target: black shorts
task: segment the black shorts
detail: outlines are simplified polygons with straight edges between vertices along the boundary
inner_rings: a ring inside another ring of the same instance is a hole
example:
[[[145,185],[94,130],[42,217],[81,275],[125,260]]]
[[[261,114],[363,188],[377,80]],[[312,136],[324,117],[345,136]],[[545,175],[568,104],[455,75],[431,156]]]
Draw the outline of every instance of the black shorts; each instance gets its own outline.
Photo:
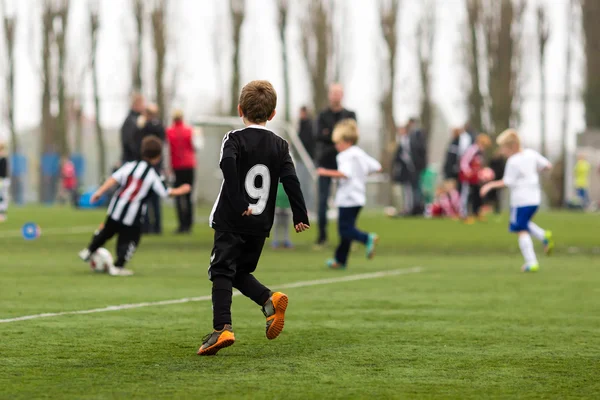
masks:
[[[219,231],[215,231],[213,248],[210,265],[208,272],[209,278],[211,280],[218,276],[224,276],[233,280],[237,274],[244,273],[248,274],[254,272],[258,264],[266,239],[266,237]]]

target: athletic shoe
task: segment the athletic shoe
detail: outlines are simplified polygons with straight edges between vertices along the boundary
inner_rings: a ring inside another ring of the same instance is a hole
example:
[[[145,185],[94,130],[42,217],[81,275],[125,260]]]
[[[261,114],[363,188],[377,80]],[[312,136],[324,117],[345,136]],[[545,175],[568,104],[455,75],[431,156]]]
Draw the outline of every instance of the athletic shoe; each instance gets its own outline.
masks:
[[[522,271],[525,272],[535,272],[539,271],[539,266],[538,264],[530,265],[525,264],[522,268]]]
[[[555,245],[552,232],[550,231],[546,231],[545,233],[545,237],[543,242],[544,246],[544,251],[546,255],[551,255],[554,249]]]
[[[369,233],[368,239],[366,245],[366,255],[367,259],[373,259],[373,258],[375,254],[375,250],[379,240],[379,236],[375,233],[371,233],[370,235]]]
[[[116,267],[112,265],[110,265],[108,271],[109,275],[114,276],[130,276],[134,275],[134,272],[125,268],[121,267]]]
[[[85,262],[89,262],[91,257],[91,252],[86,248],[85,248],[78,253],[79,258],[83,261]]]
[[[280,292],[274,292],[262,308],[263,313],[266,318],[266,335],[267,339],[272,340],[278,337],[284,328],[284,318],[288,303],[288,296]]]
[[[340,263],[336,260],[335,259],[331,259],[326,262],[327,267],[331,269],[342,269],[342,270],[346,268],[346,265]]]
[[[233,345],[235,341],[235,337],[231,325],[227,324],[221,331],[214,331],[203,338],[202,344],[197,353],[197,354],[201,356],[205,356],[216,355],[217,352],[222,349]]]

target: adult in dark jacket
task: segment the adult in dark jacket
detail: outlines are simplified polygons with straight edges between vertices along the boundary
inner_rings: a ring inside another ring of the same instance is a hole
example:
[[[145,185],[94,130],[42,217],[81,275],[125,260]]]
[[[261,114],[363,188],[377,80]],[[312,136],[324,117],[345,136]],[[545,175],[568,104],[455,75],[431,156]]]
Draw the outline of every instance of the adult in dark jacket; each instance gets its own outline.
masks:
[[[499,151],[496,151],[494,155],[490,161],[489,166],[493,171],[495,175],[495,179],[498,180],[503,178],[506,162],[506,160]],[[493,203],[495,213],[500,215],[502,207],[502,189],[496,189],[489,192],[485,200],[486,204]]]
[[[444,175],[445,179],[449,179],[458,180],[459,170],[459,141],[461,133],[461,128],[453,128],[452,133],[451,140],[448,146],[445,159],[443,170]]]
[[[402,194],[402,202],[403,208],[399,215],[411,215],[413,212],[415,204],[414,205],[413,187],[418,180],[416,170],[411,155],[411,140],[405,127],[399,127],[397,136],[398,146],[396,150],[392,164],[392,179],[395,184],[400,186]]]
[[[299,120],[298,133],[299,138],[310,157],[314,159],[316,146],[314,132],[314,120],[310,117],[307,106],[303,106],[300,110]]]
[[[333,129],[338,122],[344,119],[351,119],[356,120],[356,114],[352,111],[345,109],[342,104],[343,96],[344,95],[343,86],[339,84],[332,84],[329,88],[328,96],[329,106],[319,114],[316,126],[317,152],[316,163],[318,167],[329,169],[337,169],[337,163],[336,161],[337,151],[332,140]],[[327,241],[327,221],[328,201],[331,191],[332,178],[326,177],[319,177],[318,186],[318,233],[317,246],[323,246]]]
[[[416,176],[412,183],[413,187],[412,196],[413,194],[413,214],[422,214],[424,210],[424,200],[420,183],[420,179],[422,172],[427,168],[427,150],[425,133],[419,126],[417,118],[410,118],[406,126],[410,149],[410,157],[414,166]]]
[[[141,116],[145,109],[145,100],[143,96],[139,94],[135,94],[132,98],[131,108],[121,128],[121,145],[122,149],[121,160],[122,163],[133,161],[137,161],[140,157],[141,140],[137,134],[138,130],[137,122],[139,117]]]
[[[136,135],[139,139],[139,144],[145,137],[152,136],[157,136],[164,144],[165,140],[165,128],[159,117],[159,110],[156,104],[150,104],[146,109],[144,115],[138,118],[138,124],[139,130]],[[144,224],[144,233],[153,234],[162,234],[161,205],[160,197],[152,192],[149,196],[147,204],[147,211]],[[163,162],[156,166],[160,175],[162,175]]]

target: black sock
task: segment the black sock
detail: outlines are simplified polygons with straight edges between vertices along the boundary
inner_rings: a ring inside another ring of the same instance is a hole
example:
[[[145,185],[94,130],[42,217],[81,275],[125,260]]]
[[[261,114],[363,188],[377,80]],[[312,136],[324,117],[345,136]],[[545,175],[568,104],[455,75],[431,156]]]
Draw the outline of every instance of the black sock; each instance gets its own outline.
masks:
[[[213,309],[213,328],[218,331],[222,330],[226,324],[232,325],[231,315],[232,293],[232,281],[226,277],[218,276],[213,279],[212,295]]]

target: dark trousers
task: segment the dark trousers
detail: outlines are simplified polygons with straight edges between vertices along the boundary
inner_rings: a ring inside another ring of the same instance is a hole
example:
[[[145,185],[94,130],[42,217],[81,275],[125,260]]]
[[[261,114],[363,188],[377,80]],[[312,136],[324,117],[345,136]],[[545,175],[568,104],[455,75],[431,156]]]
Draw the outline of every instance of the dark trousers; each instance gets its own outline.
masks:
[[[147,209],[146,214],[144,220],[144,233],[153,233],[160,234],[162,233],[161,210],[161,204],[160,197],[156,193],[152,192],[149,195],[147,202]]]
[[[189,232],[192,230],[193,222],[193,211],[192,192],[183,196],[180,196],[175,199],[179,225],[178,231],[183,232]],[[175,187],[178,187],[184,184],[194,185],[194,174],[195,170],[193,169],[187,169],[175,170]]]
[[[318,231],[319,229],[318,243],[325,243],[327,240],[327,226],[328,222],[327,217],[328,205],[328,201],[331,191],[332,179],[328,177],[319,177],[318,184]]]
[[[488,204],[493,204],[495,214],[500,214],[501,212],[501,205],[502,207],[501,200],[502,193],[500,189],[496,189],[489,192],[485,200]]]
[[[213,248],[209,270],[209,278],[213,284],[212,291],[213,313],[213,329],[220,330],[227,324],[232,324],[231,310],[232,298],[232,288],[236,288],[245,296],[249,298],[262,307],[268,300],[271,294],[270,290],[256,279],[253,274],[258,264],[266,238],[264,237],[225,232],[215,231]]]
[[[107,218],[105,222],[104,227],[96,232],[88,248],[91,254],[93,253],[113,237],[118,234],[116,249],[117,259],[114,265],[122,268],[131,258],[139,245],[141,237],[141,231],[140,226],[128,226],[120,223],[109,218]]]
[[[366,244],[368,240],[368,234],[358,230],[356,227],[356,222],[362,207],[350,207],[346,208],[339,208],[338,227],[339,231],[340,241],[335,253],[335,260],[342,265],[346,265],[350,251],[352,242],[357,241],[361,243]]]

